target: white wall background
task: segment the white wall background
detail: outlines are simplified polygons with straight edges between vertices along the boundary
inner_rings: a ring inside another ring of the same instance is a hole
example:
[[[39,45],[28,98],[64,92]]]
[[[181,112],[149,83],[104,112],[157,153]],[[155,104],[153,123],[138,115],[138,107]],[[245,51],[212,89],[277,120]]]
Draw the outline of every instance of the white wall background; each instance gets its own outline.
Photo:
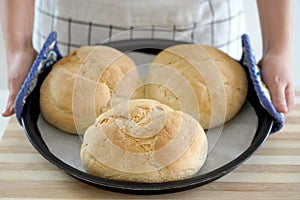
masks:
[[[8,95],[7,86],[7,78],[6,80],[7,74],[6,61],[5,56],[4,45],[2,36],[1,25],[0,28],[0,112],[3,110],[6,103],[6,99]],[[2,137],[2,136],[8,122],[8,118],[3,118],[0,114],[0,141]]]
[[[7,87],[7,83],[6,79],[7,75],[6,58],[3,39],[2,35],[1,24],[0,27],[0,90],[6,89]]]
[[[260,32],[258,15],[256,5],[256,0],[243,0],[245,5],[245,9],[246,19],[247,24],[249,33],[257,60],[261,57],[261,39]],[[300,62],[299,55],[297,58],[297,53],[299,54],[300,46],[300,28],[299,24],[300,16],[300,0],[294,0],[294,29],[293,31],[294,41],[292,57],[293,79],[296,88],[300,88],[300,79],[298,78],[300,74]],[[1,30],[0,28],[0,112],[4,107],[7,96],[7,79],[6,81],[7,71],[5,55],[4,46]],[[7,122],[4,118],[0,117],[0,139]],[[298,26],[295,24],[298,23]]]

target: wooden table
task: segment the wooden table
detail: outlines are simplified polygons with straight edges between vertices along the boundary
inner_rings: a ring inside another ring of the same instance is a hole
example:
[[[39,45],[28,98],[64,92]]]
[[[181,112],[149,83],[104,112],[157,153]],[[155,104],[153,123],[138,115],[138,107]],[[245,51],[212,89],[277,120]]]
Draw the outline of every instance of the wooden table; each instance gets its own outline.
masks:
[[[147,195],[141,196],[116,193],[96,188],[81,182],[69,176],[43,158],[31,145],[14,117],[11,118],[0,144],[0,199],[21,198],[38,199],[36,198],[73,199],[80,199],[84,198],[95,199],[244,199],[300,199],[300,91],[296,91],[296,109],[288,115],[284,129],[280,132],[270,136],[260,149],[245,163],[227,175],[216,181],[200,187],[182,192],[162,195]]]

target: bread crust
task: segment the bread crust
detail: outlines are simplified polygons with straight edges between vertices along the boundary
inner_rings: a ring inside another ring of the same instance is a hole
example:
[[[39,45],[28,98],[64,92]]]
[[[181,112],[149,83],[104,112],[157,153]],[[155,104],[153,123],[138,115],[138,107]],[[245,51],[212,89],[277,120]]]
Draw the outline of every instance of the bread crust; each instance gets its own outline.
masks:
[[[125,103],[119,104],[112,109],[100,115],[94,124],[86,130],[83,143],[81,149],[81,158],[83,165],[88,172],[94,175],[115,180],[141,182],[164,182],[184,179],[192,176],[199,171],[205,161],[207,152],[207,141],[205,133],[203,129],[195,119],[189,115],[180,111],[175,111],[169,107],[156,101],[147,99],[135,99]]]
[[[145,91],[145,98],[153,99],[168,105],[176,110],[181,110],[190,114],[198,120],[204,129],[214,128],[223,124],[233,118],[241,108],[246,100],[248,88],[248,83],[245,71],[239,63],[223,52],[215,48],[207,46],[203,46],[196,44],[186,44],[173,46],[164,50],[156,56],[152,63],[146,80]]]
[[[83,134],[86,128],[92,124],[97,116],[111,107],[111,100],[113,97],[128,98],[143,98],[144,92],[140,89],[134,93],[134,91],[143,83],[136,69],[135,63],[127,56],[115,49],[105,46],[84,46],[75,50],[70,54],[59,61],[53,66],[50,72],[42,84],[40,91],[40,106],[43,117],[52,125],[68,133],[77,134]],[[116,87],[125,77],[129,77],[126,79],[127,89],[123,94],[119,96],[115,92]],[[126,76],[129,72],[130,76]]]

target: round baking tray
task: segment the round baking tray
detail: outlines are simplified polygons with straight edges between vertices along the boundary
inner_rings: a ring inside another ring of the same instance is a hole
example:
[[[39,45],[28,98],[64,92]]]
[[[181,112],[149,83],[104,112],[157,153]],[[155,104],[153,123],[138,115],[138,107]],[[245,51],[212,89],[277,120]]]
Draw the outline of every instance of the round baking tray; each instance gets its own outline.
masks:
[[[176,192],[193,188],[200,186],[215,180],[230,172],[241,164],[253,154],[262,144],[268,136],[273,124],[273,119],[265,110],[261,105],[257,97],[250,81],[249,82],[247,101],[253,108],[257,117],[258,124],[253,138],[249,147],[237,157],[224,165],[207,173],[202,174],[183,180],[158,183],[147,183],[125,182],[106,179],[94,176],[71,166],[64,162],[53,154],[48,148],[42,136],[37,123],[40,114],[39,99],[39,95],[40,85],[49,72],[51,70],[47,69],[39,76],[37,85],[33,92],[28,97],[24,106],[21,120],[27,136],[32,144],[43,157],[70,175],[84,182],[97,187],[118,192],[140,194],[156,194]],[[134,40],[119,41],[102,44],[103,45],[111,46],[124,52],[128,52],[132,51],[155,55],[163,49],[173,45],[187,43],[166,40],[148,39],[138,39]]]

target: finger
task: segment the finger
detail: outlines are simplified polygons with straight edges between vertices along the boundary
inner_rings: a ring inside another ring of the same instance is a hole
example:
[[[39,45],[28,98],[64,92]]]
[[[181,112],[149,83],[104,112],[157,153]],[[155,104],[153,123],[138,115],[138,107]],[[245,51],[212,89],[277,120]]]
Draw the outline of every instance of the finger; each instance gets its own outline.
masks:
[[[14,114],[14,106],[16,97],[23,83],[24,78],[18,73],[15,74],[10,76],[9,79],[8,83],[9,91],[9,95],[6,107],[2,113],[3,118],[4,117],[8,117]]]
[[[286,100],[285,91],[285,87],[281,86],[277,87],[276,86],[270,89],[270,90],[272,102],[273,103],[275,107],[278,112],[284,113],[288,112],[287,104]]]
[[[285,92],[286,98],[286,100],[288,112],[292,110],[295,105],[295,93],[293,87],[290,85],[289,84],[286,88]]]
[[[11,95],[11,93],[8,99],[7,104],[5,108],[2,113],[3,118],[4,117],[8,117],[14,114],[14,104],[16,95]]]

